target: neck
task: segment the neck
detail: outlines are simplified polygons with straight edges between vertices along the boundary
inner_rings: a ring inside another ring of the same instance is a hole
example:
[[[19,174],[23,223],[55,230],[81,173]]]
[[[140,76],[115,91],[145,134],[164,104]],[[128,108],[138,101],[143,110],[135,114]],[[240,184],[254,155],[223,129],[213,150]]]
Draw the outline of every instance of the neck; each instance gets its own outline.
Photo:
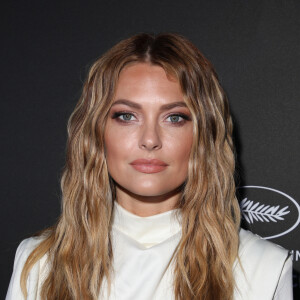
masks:
[[[130,192],[122,188],[123,187],[116,186],[116,200],[118,204],[128,211],[138,216],[145,217],[151,216],[169,211],[175,209],[180,199],[181,193],[179,189],[173,191],[164,195],[150,196],[137,195]]]

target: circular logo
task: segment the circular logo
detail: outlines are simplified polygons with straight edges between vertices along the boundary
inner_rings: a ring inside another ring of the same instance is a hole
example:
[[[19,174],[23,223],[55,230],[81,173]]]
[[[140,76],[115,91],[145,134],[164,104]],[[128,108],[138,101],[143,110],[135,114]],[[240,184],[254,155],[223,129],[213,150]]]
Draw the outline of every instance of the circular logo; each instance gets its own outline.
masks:
[[[290,196],[278,190],[267,187],[259,186],[243,186],[237,188],[237,194],[240,199],[241,214],[244,225],[254,232],[260,235],[266,239],[273,239],[287,234],[297,227],[300,222],[300,207],[296,200]]]

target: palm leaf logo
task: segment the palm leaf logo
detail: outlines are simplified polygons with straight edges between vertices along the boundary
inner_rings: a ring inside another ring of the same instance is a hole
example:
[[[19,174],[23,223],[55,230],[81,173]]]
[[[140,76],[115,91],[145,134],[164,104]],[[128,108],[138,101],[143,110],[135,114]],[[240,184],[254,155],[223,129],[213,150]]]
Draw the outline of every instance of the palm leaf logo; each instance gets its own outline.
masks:
[[[243,218],[250,224],[255,222],[253,221],[264,222],[275,222],[279,221],[284,220],[283,216],[290,213],[291,212],[286,210],[290,207],[286,206],[280,209],[280,205],[274,206],[266,205],[258,203],[260,202],[255,202],[246,198],[241,201],[240,205]]]

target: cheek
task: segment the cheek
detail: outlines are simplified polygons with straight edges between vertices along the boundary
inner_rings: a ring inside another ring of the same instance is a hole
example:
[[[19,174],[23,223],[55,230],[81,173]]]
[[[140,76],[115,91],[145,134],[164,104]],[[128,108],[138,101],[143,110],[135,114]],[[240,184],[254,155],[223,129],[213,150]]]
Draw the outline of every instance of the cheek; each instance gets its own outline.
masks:
[[[186,164],[187,166],[189,158],[192,145],[193,138],[192,134],[188,132],[187,134],[171,138],[166,144],[166,152],[170,154],[170,159],[175,163],[179,165],[181,165],[181,167]]]
[[[109,129],[105,131],[105,135],[104,136],[106,156],[108,167],[112,172],[113,170],[111,169],[118,169],[121,165],[120,163],[126,159],[128,155],[128,153],[131,153],[134,146],[134,144],[133,146],[134,140],[132,136],[129,138],[128,134],[123,134],[125,133],[121,130],[114,130],[114,128],[109,128]]]

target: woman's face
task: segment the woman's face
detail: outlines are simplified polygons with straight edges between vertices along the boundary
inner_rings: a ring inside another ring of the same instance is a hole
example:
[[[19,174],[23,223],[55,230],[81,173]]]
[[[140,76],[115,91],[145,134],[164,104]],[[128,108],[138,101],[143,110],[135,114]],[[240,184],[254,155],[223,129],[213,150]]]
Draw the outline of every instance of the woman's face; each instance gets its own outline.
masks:
[[[145,63],[137,63],[126,67],[121,71],[111,109],[108,117],[104,135],[108,169],[111,176],[124,190],[139,196],[161,196],[176,190],[185,180],[187,176],[189,156],[192,144],[193,134],[193,128],[190,111],[185,104],[178,80],[168,78],[163,68]]]

